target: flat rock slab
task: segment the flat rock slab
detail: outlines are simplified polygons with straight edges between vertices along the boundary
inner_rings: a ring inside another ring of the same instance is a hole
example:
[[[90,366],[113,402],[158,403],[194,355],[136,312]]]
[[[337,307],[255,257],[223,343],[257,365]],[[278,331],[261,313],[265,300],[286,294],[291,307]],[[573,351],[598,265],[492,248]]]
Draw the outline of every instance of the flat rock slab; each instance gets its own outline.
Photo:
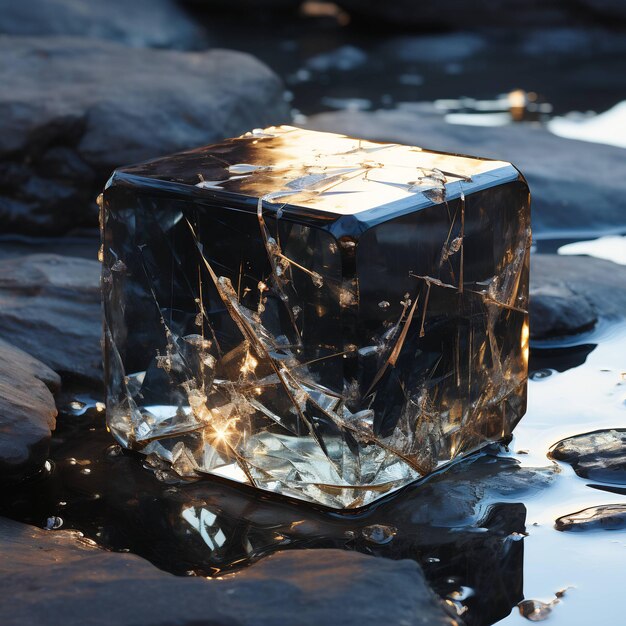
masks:
[[[562,440],[553,446],[549,454],[551,458],[570,464],[578,476],[603,483],[614,483],[626,486],[626,429],[614,429],[612,430],[601,430],[579,435]]]
[[[60,377],[45,365],[25,352],[0,339],[0,484],[17,481],[39,470],[46,460],[51,432],[55,427],[56,409],[53,394],[60,386]]]
[[[531,256],[530,313],[531,338],[540,340],[577,334],[591,329],[600,318],[613,321],[623,319],[626,315],[626,267],[595,258],[537,254]]]
[[[97,224],[95,199],[115,167],[210,143],[257,127],[283,122],[288,118],[281,81],[269,68],[247,54],[219,49],[196,53],[146,49],[132,49],[114,43],[81,38],[51,37],[36,38],[0,36],[0,83],[4,86],[0,93],[0,229],[35,234],[60,233],[77,226]]]
[[[542,237],[580,233],[605,233],[623,228],[626,205],[626,178],[615,176],[615,164],[626,160],[626,151],[620,148],[560,138],[541,128],[520,124],[501,127],[478,127],[446,124],[441,116],[417,108],[389,111],[324,113],[310,117],[307,124],[310,128],[341,133],[363,138],[411,144],[430,149],[506,160],[517,166],[528,180],[532,197],[532,223],[534,234]]]
[[[58,373],[75,377],[90,383],[101,385],[102,372],[100,338],[102,326],[99,279],[100,275],[100,264],[96,261],[50,254],[38,254],[0,261],[0,337],[31,354]]]
[[[611,504],[592,507],[570,514],[558,518],[555,523],[555,528],[560,531],[580,532],[594,530],[621,530],[626,529],[626,504]]]
[[[289,624],[307,625],[360,626],[384,623],[403,625],[451,625],[460,623],[450,617],[425,582],[420,567],[412,561],[391,561],[338,550],[311,550],[282,552],[267,558],[240,573],[217,580],[189,577],[177,577],[160,570],[135,555],[106,552],[80,542],[75,533],[63,531],[45,531],[5,519],[0,519],[0,578],[3,590],[0,602],[0,622],[5,626],[44,623],[48,626],[153,625],[262,626]]]
[[[23,3],[12,0],[0,0],[0,33],[14,35],[72,35],[113,40],[130,46],[183,49],[195,49],[207,45],[206,35],[188,14],[173,0],[108,0],[104,3],[97,0],[29,0]]]

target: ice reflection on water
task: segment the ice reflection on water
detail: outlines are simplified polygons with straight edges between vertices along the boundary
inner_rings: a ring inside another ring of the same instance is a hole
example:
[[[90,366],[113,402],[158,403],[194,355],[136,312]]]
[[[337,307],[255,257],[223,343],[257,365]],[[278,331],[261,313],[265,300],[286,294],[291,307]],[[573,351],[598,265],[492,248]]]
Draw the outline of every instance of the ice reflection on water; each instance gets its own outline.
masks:
[[[592,506],[624,502],[624,495],[587,487],[591,481],[578,478],[567,464],[555,464],[545,457],[549,447],[562,438],[592,430],[624,426],[626,327],[604,324],[596,331],[569,341],[567,350],[554,345],[532,351],[531,366],[536,372],[530,383],[528,413],[516,430],[510,453],[499,451],[475,457],[364,510],[341,514],[262,494],[213,479],[196,483],[170,483],[159,481],[143,467],[141,458],[115,447],[104,427],[101,409],[88,394],[75,394],[63,400],[66,407],[53,441],[51,466],[40,478],[12,493],[0,507],[6,515],[45,527],[53,519],[61,519],[63,529],[76,528],[106,548],[133,551],[178,574],[214,575],[242,567],[253,560],[280,549],[339,547],[390,558],[413,558],[421,564],[432,586],[469,625],[527,623],[515,606],[523,600],[550,603],[549,622],[557,625],[593,623],[600,603],[605,623],[619,622],[622,608],[615,600],[623,589],[626,542],[625,531],[560,532],[553,529],[555,518]]]

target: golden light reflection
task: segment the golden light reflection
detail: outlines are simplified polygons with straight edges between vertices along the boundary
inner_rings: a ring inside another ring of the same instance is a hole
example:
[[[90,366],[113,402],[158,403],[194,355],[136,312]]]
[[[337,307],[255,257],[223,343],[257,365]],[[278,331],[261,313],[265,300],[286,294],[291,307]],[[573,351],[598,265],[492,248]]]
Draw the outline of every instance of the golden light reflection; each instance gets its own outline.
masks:
[[[258,361],[249,351],[246,355],[244,362],[240,370],[242,375],[246,376],[255,372],[256,368],[258,365]]]
[[[528,366],[529,356],[529,325],[527,319],[522,326],[521,337],[521,342],[522,356],[524,363],[526,367]]]

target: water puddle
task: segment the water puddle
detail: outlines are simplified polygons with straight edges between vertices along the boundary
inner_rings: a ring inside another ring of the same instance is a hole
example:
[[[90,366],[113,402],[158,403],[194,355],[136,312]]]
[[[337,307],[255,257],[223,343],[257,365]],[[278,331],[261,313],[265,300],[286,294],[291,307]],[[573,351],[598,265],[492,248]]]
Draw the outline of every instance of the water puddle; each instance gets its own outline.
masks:
[[[577,241],[563,245],[558,248],[558,254],[565,255],[585,255],[611,261],[621,265],[626,265],[626,236],[616,236],[606,236],[591,240],[581,241]]]
[[[622,101],[603,113],[597,114],[593,112],[581,113],[573,113],[560,117],[556,117],[548,122],[547,127],[552,133],[565,138],[602,143],[619,147],[626,148],[626,101]]]
[[[0,507],[2,514],[51,530],[74,528],[107,549],[133,552],[176,574],[211,576],[238,569],[276,550],[337,547],[393,559],[410,558],[419,561],[436,592],[470,625],[522,623],[547,618],[552,624],[593,623],[599,602],[607,622],[621,619],[621,605],[615,602],[623,586],[623,567],[626,557],[626,530],[561,532],[553,528],[557,519],[591,507],[624,503],[623,489],[577,477],[569,465],[552,461],[545,456],[552,445],[561,439],[588,431],[623,426],[626,415],[626,325],[603,327],[563,346],[547,345],[532,348],[528,412],[516,430],[508,449],[494,446],[364,509],[344,514],[253,491],[216,478],[194,483],[158,479],[143,457],[121,450],[106,431],[100,399],[78,389],[59,398],[62,410],[52,442],[50,462],[40,476],[14,490]]]

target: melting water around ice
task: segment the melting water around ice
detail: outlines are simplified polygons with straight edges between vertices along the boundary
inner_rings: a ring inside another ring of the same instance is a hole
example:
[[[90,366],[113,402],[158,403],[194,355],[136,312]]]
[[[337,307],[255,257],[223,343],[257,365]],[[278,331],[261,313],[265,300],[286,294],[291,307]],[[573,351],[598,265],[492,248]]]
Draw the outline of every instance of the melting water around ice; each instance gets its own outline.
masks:
[[[595,430],[623,426],[626,413],[626,325],[601,325],[596,331],[572,340],[566,348],[545,344],[532,350],[528,413],[517,428],[508,450],[495,448],[457,464],[366,509],[343,514],[264,495],[213,478],[194,483],[160,481],[144,465],[144,459],[116,446],[104,427],[103,405],[89,394],[78,391],[62,399],[62,412],[52,444],[51,459],[44,473],[6,498],[1,513],[51,530],[76,528],[104,548],[136,552],[163,568],[182,575],[214,575],[237,568],[279,549],[339,547],[391,558],[414,558],[420,563],[433,587],[468,624],[519,623],[547,619],[553,624],[593,623],[600,607],[605,623],[618,623],[621,617],[622,575],[626,554],[626,531],[560,532],[554,529],[555,519],[589,507],[624,503],[623,489],[591,488],[592,480],[579,478],[568,465],[551,461],[546,455],[552,445],[563,438]]]

